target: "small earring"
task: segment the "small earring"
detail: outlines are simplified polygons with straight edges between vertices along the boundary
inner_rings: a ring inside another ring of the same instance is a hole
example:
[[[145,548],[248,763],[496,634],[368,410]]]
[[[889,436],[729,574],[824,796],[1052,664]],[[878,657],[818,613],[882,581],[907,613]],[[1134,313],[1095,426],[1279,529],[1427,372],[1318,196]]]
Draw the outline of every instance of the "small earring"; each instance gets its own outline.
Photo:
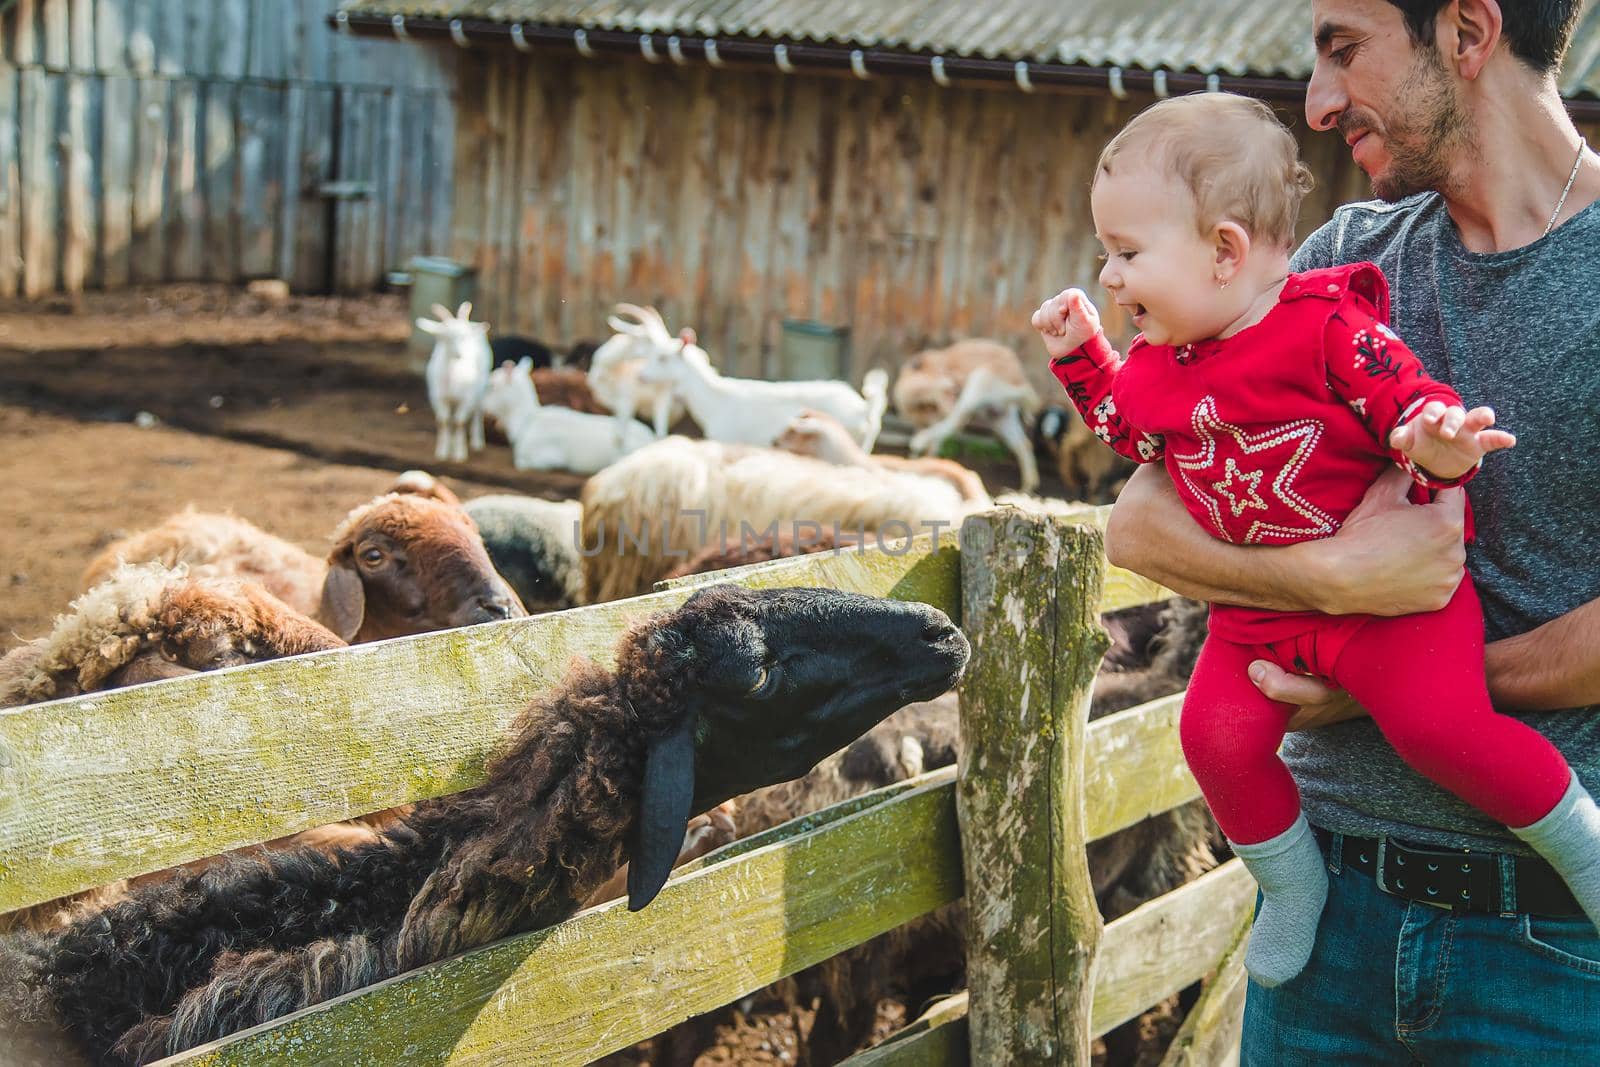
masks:
[[[1216,279],[1219,290],[1225,290],[1230,282],[1224,280]]]

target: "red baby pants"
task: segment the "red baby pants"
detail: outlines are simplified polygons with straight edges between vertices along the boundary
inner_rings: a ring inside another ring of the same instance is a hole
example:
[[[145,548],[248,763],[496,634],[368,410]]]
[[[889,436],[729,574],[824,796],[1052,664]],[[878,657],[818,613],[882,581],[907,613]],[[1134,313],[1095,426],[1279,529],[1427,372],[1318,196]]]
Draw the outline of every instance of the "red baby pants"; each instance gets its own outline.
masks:
[[[1296,784],[1277,753],[1294,706],[1265,698],[1247,676],[1251,661],[1265,658],[1294,673],[1311,674],[1347,692],[1368,711],[1399,756],[1420,773],[1509,827],[1526,827],[1550,812],[1568,787],[1572,775],[1564,758],[1546,738],[1528,725],[1492,710],[1484,675],[1484,625],[1477,593],[1468,577],[1441,611],[1398,617],[1328,617],[1317,629],[1282,641],[1252,647],[1208,636],[1194,671],[1182,711],[1180,733],[1186,759],[1223,832],[1234,843],[1251,844],[1271,839],[1289,828],[1300,813]]]

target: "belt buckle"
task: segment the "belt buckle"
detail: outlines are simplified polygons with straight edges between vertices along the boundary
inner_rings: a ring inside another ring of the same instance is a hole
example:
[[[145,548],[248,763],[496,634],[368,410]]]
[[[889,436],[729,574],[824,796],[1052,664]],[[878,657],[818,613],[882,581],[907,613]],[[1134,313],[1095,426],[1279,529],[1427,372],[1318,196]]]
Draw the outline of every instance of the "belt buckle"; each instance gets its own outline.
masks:
[[[1495,872],[1480,865],[1489,857],[1472,855],[1469,850],[1433,849],[1401,846],[1385,836],[1378,838],[1378,861],[1375,874],[1380,889],[1400,898],[1450,911],[1474,910],[1472,897],[1478,898],[1480,909],[1485,898],[1496,896]],[[1453,880],[1461,887],[1460,900],[1449,894],[1437,899],[1429,899],[1429,874],[1443,874],[1447,889]],[[1415,871],[1407,871],[1390,883],[1387,867],[1392,857],[1400,866],[1407,857],[1422,865]],[[1407,876],[1415,883],[1408,888],[1405,883]],[[1460,870],[1450,870],[1458,864]]]
[[[1374,870],[1374,878],[1380,890],[1391,895],[1399,895],[1387,884],[1386,873],[1386,857],[1388,840],[1387,836],[1379,834],[1376,839],[1376,856]]]

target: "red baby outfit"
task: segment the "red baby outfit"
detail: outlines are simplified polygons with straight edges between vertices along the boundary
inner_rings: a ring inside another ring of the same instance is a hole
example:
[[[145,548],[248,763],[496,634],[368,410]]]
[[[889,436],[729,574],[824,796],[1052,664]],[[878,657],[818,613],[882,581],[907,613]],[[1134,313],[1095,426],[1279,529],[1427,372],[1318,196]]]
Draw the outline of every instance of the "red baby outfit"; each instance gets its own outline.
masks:
[[[1363,263],[1290,275],[1275,306],[1261,321],[1228,338],[1172,347],[1135,340],[1121,361],[1101,333],[1050,365],[1089,427],[1119,453],[1141,463],[1163,459],[1175,488],[1193,517],[1213,536],[1240,545],[1280,545],[1332,536],[1388,463],[1399,463],[1413,475],[1420,493],[1467,481],[1475,471],[1449,483],[1432,478],[1386,444],[1390,433],[1432,400],[1461,405],[1458,394],[1428,376],[1417,358],[1388,327],[1388,283],[1375,265]],[[1491,708],[1484,678],[1482,617],[1469,577],[1440,612],[1396,618],[1271,611],[1221,604],[1211,606],[1209,638],[1191,679],[1180,728],[1187,760],[1226,836],[1239,845],[1268,840],[1289,828],[1299,813],[1297,790],[1277,753],[1292,707],[1263,697],[1244,673],[1251,659],[1270,659],[1295,673],[1311,673],[1349,692],[1369,711],[1398,753],[1421,772],[1511,827],[1528,826],[1553,809],[1572,779],[1565,761],[1541,734]]]

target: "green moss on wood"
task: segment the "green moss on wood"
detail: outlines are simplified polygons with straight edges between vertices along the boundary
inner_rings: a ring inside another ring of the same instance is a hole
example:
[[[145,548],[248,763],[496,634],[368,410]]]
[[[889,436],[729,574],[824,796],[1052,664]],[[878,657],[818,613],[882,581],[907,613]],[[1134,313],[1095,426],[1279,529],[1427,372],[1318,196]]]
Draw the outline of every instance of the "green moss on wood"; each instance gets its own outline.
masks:
[[[1086,831],[1081,790],[1084,741],[1090,686],[1107,641],[1098,623],[1103,561],[1099,531],[1091,526],[1004,508],[968,519],[961,533],[965,629],[975,648],[963,692],[958,800],[967,883],[971,1052],[974,1063],[1088,1062],[1090,971],[1100,927],[1085,858]]]

